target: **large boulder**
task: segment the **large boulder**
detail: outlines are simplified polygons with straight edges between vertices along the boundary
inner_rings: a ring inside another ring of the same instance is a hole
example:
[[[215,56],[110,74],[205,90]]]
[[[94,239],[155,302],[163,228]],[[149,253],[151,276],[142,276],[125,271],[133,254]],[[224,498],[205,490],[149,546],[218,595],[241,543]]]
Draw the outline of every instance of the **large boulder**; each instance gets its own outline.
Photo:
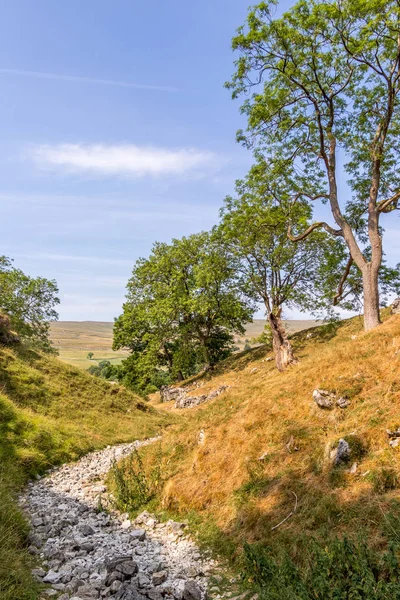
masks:
[[[400,298],[399,296],[393,303],[391,307],[391,314],[400,314]]]

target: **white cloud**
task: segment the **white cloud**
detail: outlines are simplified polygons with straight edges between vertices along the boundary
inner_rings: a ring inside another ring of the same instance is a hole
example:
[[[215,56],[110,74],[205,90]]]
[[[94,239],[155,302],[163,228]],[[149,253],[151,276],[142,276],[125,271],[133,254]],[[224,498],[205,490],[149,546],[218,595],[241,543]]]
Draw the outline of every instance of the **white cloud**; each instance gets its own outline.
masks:
[[[68,82],[72,82],[94,84],[148,90],[170,92],[177,92],[179,89],[172,87],[137,83],[128,81],[114,80],[78,76],[74,76],[52,73],[4,68],[0,68],[0,73],[28,77],[53,80],[59,80]]]
[[[214,153],[191,148],[183,149],[172,149],[147,146],[139,146],[131,144],[119,145],[101,145],[62,144],[58,145],[38,145],[29,152],[33,159],[41,166],[49,166],[83,172],[105,175],[125,175],[137,177],[150,176],[180,175],[204,169],[214,168],[218,159]]]
[[[13,256],[18,257],[34,259],[42,259],[50,261],[72,262],[85,263],[97,265],[102,264],[128,266],[133,264],[133,260],[103,257],[80,255],[73,255],[50,253],[46,253],[25,254],[13,254]]]

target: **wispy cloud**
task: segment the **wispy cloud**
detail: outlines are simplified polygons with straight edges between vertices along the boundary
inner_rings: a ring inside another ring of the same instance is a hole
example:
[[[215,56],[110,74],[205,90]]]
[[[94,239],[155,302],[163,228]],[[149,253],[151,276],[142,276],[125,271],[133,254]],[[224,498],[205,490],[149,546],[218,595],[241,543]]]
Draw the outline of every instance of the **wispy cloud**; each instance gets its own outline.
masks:
[[[68,262],[78,262],[79,264],[86,263],[92,265],[114,265],[129,266],[133,264],[133,260],[114,258],[93,256],[81,255],[72,255],[52,253],[46,253],[43,252],[39,253],[21,254],[17,253],[12,256],[34,259],[42,259],[47,261]]]
[[[186,173],[207,169],[214,168],[218,160],[214,153],[191,148],[183,149],[173,149],[129,144],[121,145],[99,145],[61,144],[59,145],[41,145],[33,147],[29,152],[32,158],[41,166],[47,166],[103,175],[119,175],[139,177],[148,176],[182,175]]]
[[[137,89],[158,91],[167,92],[178,92],[177,88],[171,86],[167,86],[144,84],[134,82],[117,80],[113,80],[80,76],[74,76],[61,74],[36,71],[14,69],[4,68],[0,68],[0,73],[36,78],[52,80],[59,80],[69,82],[103,85]]]

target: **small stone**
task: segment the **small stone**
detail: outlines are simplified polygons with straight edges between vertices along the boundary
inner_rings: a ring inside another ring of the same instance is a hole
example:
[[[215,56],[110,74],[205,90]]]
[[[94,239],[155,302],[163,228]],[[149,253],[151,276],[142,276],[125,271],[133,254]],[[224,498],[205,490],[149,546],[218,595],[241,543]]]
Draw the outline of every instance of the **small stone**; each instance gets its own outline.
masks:
[[[164,571],[155,572],[152,577],[153,583],[156,586],[160,585],[166,581],[168,576],[167,571],[163,570]]]
[[[79,527],[80,532],[85,536],[93,535],[95,532],[93,528],[89,525],[88,524],[84,524]]]
[[[336,404],[339,408],[343,409],[348,407],[349,405],[350,407],[351,402],[348,398],[344,397],[340,397],[336,402]]]
[[[183,592],[183,600],[202,600],[202,591],[201,589],[196,582],[190,580],[185,582]]]
[[[333,409],[333,402],[335,398],[335,394],[332,394],[328,391],[320,389],[315,389],[313,392],[313,398],[315,402],[320,408],[327,409]]]
[[[144,588],[142,587],[147,587],[149,586],[151,582],[149,577],[144,573],[143,572],[139,572],[137,578],[137,583],[139,587]]]
[[[61,591],[65,589],[65,584],[63,583],[56,583],[52,585],[53,589],[58,590],[56,591]]]
[[[178,522],[171,520],[170,519],[167,523],[168,528],[172,531],[172,532],[177,533],[181,531],[186,528],[186,523]]]
[[[137,529],[130,532],[130,537],[135,540],[142,541],[144,541],[146,536],[146,531],[143,529]]]
[[[110,591],[113,593],[117,592],[121,587],[122,586],[122,582],[118,580],[114,580],[116,581],[113,581],[110,587]]]
[[[259,461],[263,461],[267,459],[268,455],[268,452],[267,451],[263,453],[258,459]]]
[[[92,552],[94,549],[94,544],[89,542],[86,542],[80,545],[80,549],[86,552]]]
[[[35,568],[31,570],[32,574],[33,575],[38,578],[42,578],[45,577],[46,573],[42,568]]]
[[[163,564],[159,562],[155,561],[151,561],[148,565],[147,569],[149,573],[154,573],[161,572],[163,569]]]
[[[355,474],[357,471],[358,466],[357,462],[354,462],[349,470],[350,475],[351,474]]]
[[[193,566],[189,566],[185,571],[185,573],[188,577],[193,578],[197,577],[199,573],[197,568]]]
[[[155,588],[152,588],[146,592],[147,597],[151,600],[162,600],[163,598],[163,596],[159,590]]]
[[[348,461],[350,457],[350,447],[347,441],[343,439],[340,439],[339,441],[334,460],[334,465],[337,466]]]
[[[149,518],[145,523],[148,527],[153,528],[154,528],[157,523],[157,520],[153,518]]]
[[[397,438],[389,440],[389,445],[393,448],[395,448],[399,446],[400,444],[400,438]]]
[[[125,520],[121,523],[121,527],[124,529],[128,529],[131,525],[131,521],[128,519],[126,520]]]
[[[125,561],[125,562],[118,564],[115,571],[120,572],[127,577],[131,577],[138,572],[138,566],[136,562],[132,561]]]
[[[125,576],[120,572],[113,572],[106,578],[105,583],[106,586],[111,586],[113,582],[117,580],[119,581],[123,581],[125,578]]]
[[[52,570],[50,570],[43,578],[43,582],[51,584],[59,582],[63,575],[59,573]]]

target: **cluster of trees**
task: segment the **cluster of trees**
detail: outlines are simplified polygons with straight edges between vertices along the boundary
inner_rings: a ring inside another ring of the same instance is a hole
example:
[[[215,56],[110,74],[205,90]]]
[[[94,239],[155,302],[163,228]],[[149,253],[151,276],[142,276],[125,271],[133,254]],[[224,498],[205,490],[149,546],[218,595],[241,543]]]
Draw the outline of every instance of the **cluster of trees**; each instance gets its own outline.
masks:
[[[40,350],[47,352],[56,352],[49,341],[49,330],[51,321],[57,320],[58,316],[55,307],[59,304],[57,283],[53,280],[48,280],[42,277],[32,278],[19,269],[14,267],[11,259],[5,256],[0,256],[0,312],[6,315],[10,323],[11,329],[17,333],[20,340],[31,345]]]
[[[398,0],[301,0],[280,18],[276,17],[277,0],[267,0],[250,9],[246,23],[233,39],[233,49],[240,53],[232,80],[226,84],[234,98],[247,95],[241,110],[247,117],[247,130],[238,132],[238,140],[254,151],[255,163],[246,178],[237,183],[235,196],[226,198],[219,223],[210,233],[202,233],[167,244],[155,244],[149,258],[137,261],[128,285],[128,292],[122,315],[116,320],[114,347],[130,347],[132,354],[114,374],[141,392],[212,366],[233,350],[233,333],[241,333],[260,301],[265,307],[278,369],[282,370],[296,360],[281,319],[283,308],[295,307],[316,313],[332,314],[333,306],[363,310],[366,331],[380,324],[380,309],[387,293],[400,291],[400,267],[390,268],[384,265],[382,215],[392,215],[400,204],[400,6]],[[321,201],[331,211],[332,223],[313,219],[314,208]]]
[[[253,302],[238,288],[238,273],[235,259],[214,232],[202,232],[169,243],[155,243],[149,258],[138,260],[128,283],[128,292],[122,315],[116,320],[114,328],[114,349],[129,348],[133,354],[115,369],[114,375],[135,390],[147,393],[172,380],[181,380],[205,368],[210,368],[231,353],[234,346],[233,333],[244,334],[244,324],[250,321],[254,310]]]

